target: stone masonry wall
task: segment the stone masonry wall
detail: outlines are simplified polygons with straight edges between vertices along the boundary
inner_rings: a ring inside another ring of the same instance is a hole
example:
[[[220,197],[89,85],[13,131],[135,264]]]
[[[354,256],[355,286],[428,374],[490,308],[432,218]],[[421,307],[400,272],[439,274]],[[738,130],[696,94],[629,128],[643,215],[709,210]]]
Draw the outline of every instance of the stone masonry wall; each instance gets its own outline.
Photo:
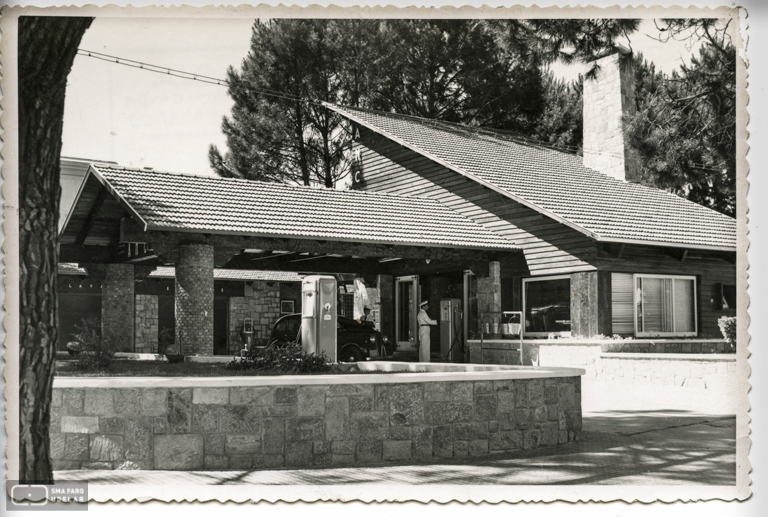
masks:
[[[253,319],[256,345],[266,345],[273,325],[280,316],[280,284],[276,282],[254,281],[249,287],[247,283],[244,287],[244,297],[233,297],[229,299],[229,350],[231,354],[237,354],[241,348],[241,341],[240,332],[245,318],[248,317]]]
[[[596,79],[584,81],[583,106],[584,165],[619,179],[630,181],[637,179],[640,172],[640,164],[636,154],[628,149],[624,141],[622,117],[626,115],[633,115],[636,111],[633,69],[628,65],[623,71],[619,64],[619,53],[599,59],[597,63],[600,67]]]
[[[102,287],[102,316],[101,323],[103,340],[114,347],[115,351],[126,352],[133,352],[134,346],[134,267],[130,264],[109,264],[105,266]]]
[[[158,316],[158,310],[159,304],[157,295],[145,295],[137,294],[135,297],[135,344],[134,351],[137,353],[158,353],[158,348],[159,325]]]
[[[387,462],[412,463],[430,459],[480,455],[561,444],[578,439],[582,424],[580,377],[484,381],[181,388],[63,388],[54,386],[50,432],[54,470],[77,469],[229,470],[319,466],[383,464]]]
[[[214,266],[214,246],[197,244],[180,245],[179,262],[176,267],[175,288],[176,343],[181,346],[181,353],[187,355],[213,355],[214,340],[213,336]]]
[[[719,343],[698,343],[694,342],[660,343],[644,348],[642,343],[636,343],[623,349],[616,350],[621,342],[610,341],[602,343],[587,343],[553,344],[530,342],[523,342],[523,365],[548,366],[581,368],[586,371],[585,377],[596,377],[603,380],[620,383],[645,383],[657,385],[703,388],[724,382],[725,376],[735,373],[735,354],[696,353],[692,350],[716,350]],[[677,350],[682,347],[689,352],[681,353]]]
[[[477,277],[476,282],[477,288],[478,334],[482,332],[482,326],[486,323],[493,324],[494,320],[497,324],[501,324],[501,286],[500,263],[492,260],[489,264],[489,277]]]
[[[667,386],[685,387],[697,389],[710,389],[736,386],[735,380],[737,365],[734,354],[720,358],[711,354],[709,358],[691,355],[687,357],[661,356],[654,356],[647,354],[643,357],[628,355],[620,358],[620,354],[602,355],[595,372],[597,379],[628,384],[649,384]]]

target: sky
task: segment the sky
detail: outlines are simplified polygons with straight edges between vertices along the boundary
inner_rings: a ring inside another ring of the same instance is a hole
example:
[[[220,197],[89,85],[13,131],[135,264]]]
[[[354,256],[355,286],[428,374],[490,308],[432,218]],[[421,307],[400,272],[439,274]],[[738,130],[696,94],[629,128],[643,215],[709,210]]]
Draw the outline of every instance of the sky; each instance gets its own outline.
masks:
[[[84,56],[77,56],[68,79],[63,132],[63,156],[113,162],[129,167],[151,167],[157,170],[212,176],[207,154],[210,144],[216,144],[222,152],[227,149],[221,126],[223,117],[229,114],[232,104],[226,87],[197,82],[115,64]],[[223,79],[229,66],[239,67],[249,51],[252,19],[225,18],[213,19],[153,18],[96,18],[83,37],[80,48],[155,65]],[[645,20],[632,38],[632,48],[667,72],[690,60],[691,51],[686,44],[677,42],[661,43],[648,36],[659,37],[652,20]],[[574,80],[586,65],[556,65],[551,68],[560,77]]]

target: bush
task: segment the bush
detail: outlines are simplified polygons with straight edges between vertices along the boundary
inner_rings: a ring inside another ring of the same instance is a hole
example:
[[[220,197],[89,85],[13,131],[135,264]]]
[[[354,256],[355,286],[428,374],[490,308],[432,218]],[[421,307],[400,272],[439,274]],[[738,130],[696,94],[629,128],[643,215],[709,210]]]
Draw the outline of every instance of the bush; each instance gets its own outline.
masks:
[[[724,338],[732,348],[736,347],[737,328],[736,323],[736,317],[732,317],[722,316],[718,321],[718,325],[722,334]]]
[[[248,369],[294,373],[314,373],[331,371],[333,367],[328,358],[323,354],[318,355],[305,353],[300,344],[292,343],[283,347],[269,346],[263,349],[251,349],[245,357],[240,360],[234,360],[226,366],[230,369]]]
[[[175,332],[173,328],[165,327],[159,332],[158,341],[158,354],[176,354],[180,353],[175,344]]]
[[[77,364],[80,369],[93,369],[106,367],[111,363],[115,352],[114,348],[111,344],[103,342],[102,338],[100,321],[95,317],[90,317],[82,320],[81,324],[75,327],[77,332],[73,334],[74,342],[70,348],[77,351]]]

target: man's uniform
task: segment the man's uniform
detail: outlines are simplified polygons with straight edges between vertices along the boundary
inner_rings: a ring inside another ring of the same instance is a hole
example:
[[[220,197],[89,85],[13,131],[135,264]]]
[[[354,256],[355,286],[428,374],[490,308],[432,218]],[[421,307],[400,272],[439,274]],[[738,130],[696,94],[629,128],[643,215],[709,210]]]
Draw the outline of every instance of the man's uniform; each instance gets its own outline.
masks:
[[[422,302],[420,305],[421,309],[417,316],[417,319],[419,327],[419,362],[430,362],[430,352],[431,348],[430,337],[430,325],[438,325],[438,322],[430,318],[424,308],[427,302]]]

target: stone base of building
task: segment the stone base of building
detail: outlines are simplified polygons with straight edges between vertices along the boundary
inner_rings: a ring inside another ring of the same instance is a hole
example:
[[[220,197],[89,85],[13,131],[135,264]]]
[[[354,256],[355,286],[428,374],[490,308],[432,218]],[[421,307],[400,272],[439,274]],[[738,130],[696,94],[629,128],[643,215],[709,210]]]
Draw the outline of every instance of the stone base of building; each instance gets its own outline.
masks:
[[[424,374],[423,382],[387,382],[382,377],[398,377],[394,374],[368,375],[363,381],[344,376],[319,384],[316,379],[295,377],[238,379],[220,387],[211,384],[211,379],[167,379],[164,387],[151,387],[140,379],[121,379],[118,388],[113,380],[87,378],[55,379],[50,434],[53,469],[241,470],[420,462],[443,458],[473,456],[562,444],[578,439],[582,423],[580,370],[564,369],[554,377],[551,368],[536,378],[520,378],[520,373],[503,371]],[[523,376],[538,376],[525,368]]]

